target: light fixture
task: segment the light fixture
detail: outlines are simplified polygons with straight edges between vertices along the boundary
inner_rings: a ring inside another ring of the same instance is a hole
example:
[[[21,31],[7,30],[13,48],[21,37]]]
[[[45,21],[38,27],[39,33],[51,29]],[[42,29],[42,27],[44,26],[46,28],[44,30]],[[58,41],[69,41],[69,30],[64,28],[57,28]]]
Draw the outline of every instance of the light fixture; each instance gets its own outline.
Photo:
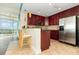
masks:
[[[32,13],[31,12],[29,13],[28,14],[30,18],[32,17]]]
[[[61,10],[61,8],[58,8],[58,10]]]

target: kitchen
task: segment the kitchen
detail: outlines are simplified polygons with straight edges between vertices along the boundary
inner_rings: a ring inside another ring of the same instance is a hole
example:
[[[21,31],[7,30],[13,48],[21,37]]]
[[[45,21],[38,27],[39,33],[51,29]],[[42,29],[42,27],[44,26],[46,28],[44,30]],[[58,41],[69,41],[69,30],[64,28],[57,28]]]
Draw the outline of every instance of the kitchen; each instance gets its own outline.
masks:
[[[68,18],[68,19],[72,19],[72,21],[74,17],[76,20],[76,16],[78,16],[79,14],[79,3],[22,3],[20,4],[19,2],[20,7],[19,5],[20,10],[18,22],[19,26],[18,24],[18,33],[17,37],[18,37],[17,41],[15,40],[11,42],[10,43],[8,46],[7,50],[6,51],[5,55],[9,55],[14,54],[14,55],[23,54],[27,55],[30,54],[30,55],[35,54],[50,55],[69,55],[67,54],[72,55],[79,54],[79,47],[76,46],[76,43],[78,44],[78,40],[76,42],[76,36],[75,38],[74,36],[75,44],[72,44],[69,42],[64,41],[64,43],[61,39],[60,41],[60,37],[64,37],[64,36],[60,34],[63,34],[59,32],[64,29],[62,28],[63,27],[59,25],[61,25],[63,21],[60,21],[60,20]],[[22,38],[21,37],[20,35],[22,32],[23,30],[24,35],[30,35],[32,40],[32,50],[31,50],[28,48],[22,48],[24,47],[18,48],[18,39]],[[69,26],[73,21],[72,22],[70,20]],[[72,27],[75,26],[74,24]],[[34,50],[34,52],[31,51]],[[78,35],[77,37],[78,39]],[[16,54],[15,52],[16,50]],[[60,42],[61,41],[63,42]]]
[[[32,18],[31,19],[29,18],[29,20],[28,20],[28,25],[30,25],[30,27],[35,25],[35,27],[41,27],[40,25],[41,25],[40,23],[39,26],[37,26],[37,24],[35,24],[39,22],[39,19],[42,24],[42,28],[45,27],[46,30],[50,31],[50,35],[47,35],[50,36],[50,39],[55,39],[55,40],[61,41],[63,43],[66,44],[66,43],[70,45],[75,45],[76,46],[76,37],[73,36],[74,37],[73,40],[71,40],[70,42],[62,41],[62,40],[60,40],[61,38],[60,38],[60,35],[61,37],[64,37],[63,40],[66,40],[64,38],[66,38],[66,37],[63,36],[63,35],[61,35],[62,33],[59,32],[59,25],[61,24],[59,23],[60,21],[59,20],[64,18],[64,19],[68,17],[71,17],[72,20],[74,18],[74,16],[76,16],[79,15],[79,12],[78,9],[79,9],[79,5],[76,6],[61,12],[57,13],[54,15],[45,18],[45,20],[43,19],[43,16],[35,15],[34,14],[32,15],[33,18]],[[46,40],[45,40],[47,38],[41,40],[44,40],[43,42],[43,45],[44,45],[44,41],[45,41],[45,44],[49,43],[49,41],[46,42]],[[46,45],[50,47],[50,44]],[[74,34],[73,35],[76,35],[76,33],[74,32]],[[76,25],[73,25],[71,24],[72,26],[76,26]],[[74,42],[73,43],[69,43],[72,42],[74,40]],[[72,34],[69,34],[69,35],[72,35]],[[46,36],[43,36],[43,37],[46,37]],[[41,20],[40,18],[42,18]],[[35,19],[37,20],[35,21]],[[75,29],[75,31],[77,30]],[[44,48],[46,48],[45,46]],[[44,22],[46,22],[44,23]],[[69,24],[70,25],[70,23]],[[48,25],[48,24],[50,24]],[[69,39],[67,38],[67,39]],[[78,40],[77,41],[78,42]],[[78,46],[78,44],[77,45]],[[53,4],[52,4],[53,5]],[[72,22],[72,21],[71,21]],[[77,21],[78,22],[78,21]],[[47,22],[47,23],[46,23]],[[45,26],[44,25],[45,25]],[[43,30],[43,29],[42,29]],[[71,29],[72,30],[72,29]],[[68,34],[67,34],[68,35]],[[78,35],[78,34],[77,34]],[[48,38],[48,37],[47,37]],[[42,44],[42,43],[41,43]],[[75,43],[75,44],[74,43]]]

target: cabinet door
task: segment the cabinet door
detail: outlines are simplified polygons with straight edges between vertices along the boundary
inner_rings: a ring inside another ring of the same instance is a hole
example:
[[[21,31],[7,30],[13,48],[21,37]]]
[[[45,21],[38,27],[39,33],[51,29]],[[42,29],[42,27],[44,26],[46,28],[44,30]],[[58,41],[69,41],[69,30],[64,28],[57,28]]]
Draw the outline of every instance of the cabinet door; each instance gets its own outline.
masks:
[[[59,31],[58,30],[55,30],[51,31],[51,39],[59,40]]]

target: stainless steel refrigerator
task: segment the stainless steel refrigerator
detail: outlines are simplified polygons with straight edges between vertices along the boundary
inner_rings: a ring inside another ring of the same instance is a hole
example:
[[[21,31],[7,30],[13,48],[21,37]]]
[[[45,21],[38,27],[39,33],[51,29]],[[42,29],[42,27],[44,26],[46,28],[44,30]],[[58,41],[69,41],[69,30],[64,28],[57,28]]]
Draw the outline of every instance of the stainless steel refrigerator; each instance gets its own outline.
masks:
[[[59,40],[63,42],[75,45],[79,45],[79,16],[73,16],[69,17],[63,18],[59,20]]]

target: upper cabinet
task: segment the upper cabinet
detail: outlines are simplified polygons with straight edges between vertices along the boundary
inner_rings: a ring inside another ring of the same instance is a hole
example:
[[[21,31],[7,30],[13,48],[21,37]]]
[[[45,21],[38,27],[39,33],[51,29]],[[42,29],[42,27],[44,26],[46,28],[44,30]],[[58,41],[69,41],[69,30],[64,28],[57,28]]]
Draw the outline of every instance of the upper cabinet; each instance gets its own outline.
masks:
[[[49,25],[58,25],[59,23],[59,19],[58,15],[54,16],[49,17]]]
[[[32,14],[32,16],[30,18],[28,15],[28,25],[44,25],[45,21],[45,17],[37,15]]]
[[[49,25],[58,25],[59,23],[59,19],[62,18],[71,16],[75,15],[79,15],[79,5],[75,7],[69,9],[56,14],[55,15],[49,16]]]

